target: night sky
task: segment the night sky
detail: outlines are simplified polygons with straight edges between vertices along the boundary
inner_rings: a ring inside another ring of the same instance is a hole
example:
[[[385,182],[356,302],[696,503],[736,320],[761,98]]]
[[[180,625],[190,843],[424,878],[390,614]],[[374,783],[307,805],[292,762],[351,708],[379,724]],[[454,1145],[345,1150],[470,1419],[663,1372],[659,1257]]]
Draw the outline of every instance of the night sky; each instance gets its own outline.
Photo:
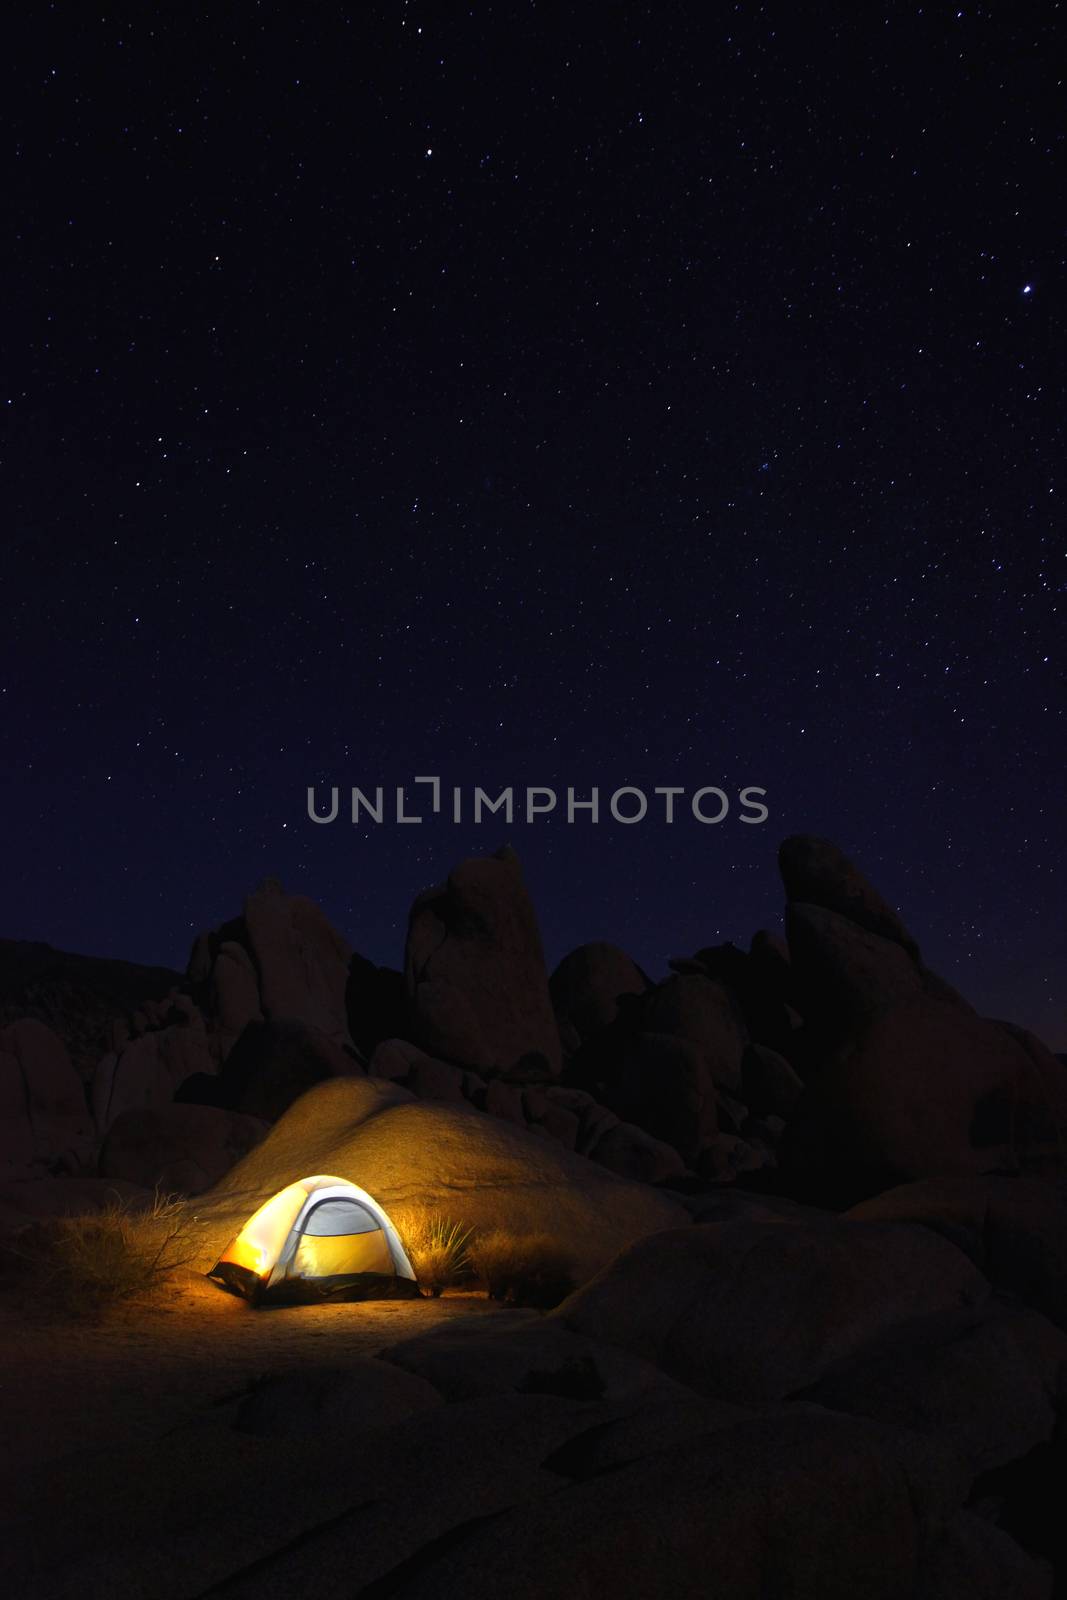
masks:
[[[233,914],[265,874],[315,898],[360,952],[398,966],[409,900],[465,855],[512,842],[523,861],[552,963],[583,939],[611,938],[658,975],[669,957],[779,923],[778,841],[803,830],[833,837],[902,911],[929,961],[988,1013],[1013,1017],[1067,1048],[1064,423],[1065,168],[1062,7],[1033,5],[290,5],[27,6],[6,37],[3,323],[2,935],[182,967],[194,932]],[[368,825],[307,821],[307,785],[394,786],[424,773],[483,787],[665,785],[767,788],[768,823],[590,823]]]

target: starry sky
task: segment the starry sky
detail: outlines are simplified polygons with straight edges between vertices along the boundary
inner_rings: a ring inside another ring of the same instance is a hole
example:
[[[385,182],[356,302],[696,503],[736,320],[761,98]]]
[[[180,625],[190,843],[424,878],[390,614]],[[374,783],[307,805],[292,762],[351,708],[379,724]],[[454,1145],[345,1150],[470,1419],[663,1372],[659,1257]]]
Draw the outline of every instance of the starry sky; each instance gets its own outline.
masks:
[[[465,855],[513,843],[537,904],[549,961],[591,937],[615,940],[657,975],[669,957],[780,922],[777,842],[796,830],[833,837],[902,911],[929,961],[987,1013],[1013,1017],[1067,1048],[1064,420],[1066,250],[1061,6],[812,5],[270,4],[88,7],[58,2],[26,8],[6,43],[3,353],[2,935],[182,967],[195,931],[230,916],[265,874],[316,899],[359,951],[399,966],[409,900]],[[673,785],[766,788],[767,824],[640,823],[501,823],[315,827],[305,814],[308,785],[393,786],[431,772],[460,787]]]

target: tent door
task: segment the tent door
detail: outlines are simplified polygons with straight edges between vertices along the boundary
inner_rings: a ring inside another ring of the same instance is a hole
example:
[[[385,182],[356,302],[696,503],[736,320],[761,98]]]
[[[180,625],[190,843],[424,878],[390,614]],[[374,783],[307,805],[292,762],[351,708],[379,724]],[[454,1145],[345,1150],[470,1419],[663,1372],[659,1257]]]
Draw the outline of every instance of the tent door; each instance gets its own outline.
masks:
[[[347,1198],[331,1198],[320,1202],[310,1208],[299,1230],[299,1238],[286,1272],[287,1277],[320,1279],[343,1278],[367,1273],[393,1274],[395,1269],[387,1239],[376,1218],[360,1202]]]

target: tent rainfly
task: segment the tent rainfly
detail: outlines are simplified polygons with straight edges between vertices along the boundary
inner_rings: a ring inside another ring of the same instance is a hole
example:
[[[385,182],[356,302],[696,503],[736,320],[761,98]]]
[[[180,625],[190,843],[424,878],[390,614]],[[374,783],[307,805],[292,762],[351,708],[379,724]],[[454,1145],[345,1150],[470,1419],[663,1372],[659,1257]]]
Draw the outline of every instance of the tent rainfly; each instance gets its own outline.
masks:
[[[316,1175],[293,1182],[258,1209],[228,1245],[208,1276],[257,1304],[328,1299],[376,1299],[419,1295],[414,1273],[396,1231],[382,1207],[358,1186],[336,1176]]]

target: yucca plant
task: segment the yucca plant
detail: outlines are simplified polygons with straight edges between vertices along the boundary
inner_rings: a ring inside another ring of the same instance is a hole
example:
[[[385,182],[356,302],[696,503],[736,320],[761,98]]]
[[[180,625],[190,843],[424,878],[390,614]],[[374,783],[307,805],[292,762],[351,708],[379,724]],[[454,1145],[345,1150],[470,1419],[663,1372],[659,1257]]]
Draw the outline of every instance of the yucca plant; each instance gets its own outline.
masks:
[[[474,1234],[472,1229],[439,1213],[428,1213],[397,1223],[403,1243],[421,1289],[432,1297],[439,1297],[444,1289],[458,1286],[474,1278],[469,1249]]]

